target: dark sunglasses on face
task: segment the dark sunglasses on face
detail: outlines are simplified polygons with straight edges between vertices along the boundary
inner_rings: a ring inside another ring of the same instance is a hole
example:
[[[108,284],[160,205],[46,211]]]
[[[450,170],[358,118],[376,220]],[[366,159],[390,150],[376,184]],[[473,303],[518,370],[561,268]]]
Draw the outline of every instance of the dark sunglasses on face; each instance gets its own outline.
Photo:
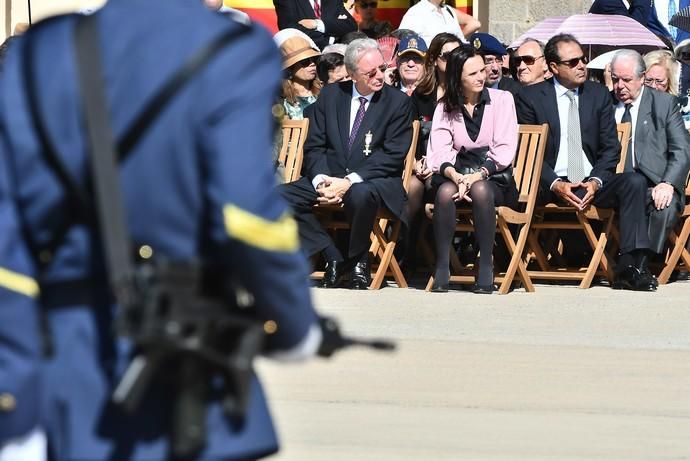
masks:
[[[442,53],[438,56],[438,60],[439,59],[446,62],[453,50],[450,51],[447,51]]]
[[[365,2],[361,3],[360,2],[359,6],[361,9],[376,8],[377,8],[378,3],[377,2],[363,3]]]
[[[511,58],[514,65],[518,66],[524,61],[525,64],[529,66],[534,65],[537,59],[544,58],[544,55],[536,57],[527,55],[524,56],[514,56]]]
[[[686,60],[686,61],[690,60],[690,52],[684,51],[680,53],[680,59],[682,60]]]
[[[574,68],[581,62],[586,65],[588,61],[587,57],[583,55],[584,56],[577,57],[572,59],[556,61],[557,64],[563,64],[570,68]]]
[[[296,64],[300,67],[307,67],[311,65],[312,64],[316,65],[318,62],[318,56],[314,56],[300,61]]]
[[[388,67],[385,63],[383,65],[376,67],[373,69],[367,72],[362,72],[363,75],[370,79],[374,78],[377,74],[378,70],[384,74]]]

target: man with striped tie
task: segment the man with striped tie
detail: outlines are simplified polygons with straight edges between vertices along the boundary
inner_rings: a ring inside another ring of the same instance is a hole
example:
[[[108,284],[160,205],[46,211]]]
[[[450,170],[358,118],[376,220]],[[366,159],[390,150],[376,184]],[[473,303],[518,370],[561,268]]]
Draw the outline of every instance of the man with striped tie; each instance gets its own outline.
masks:
[[[526,124],[550,124],[541,178],[543,201],[567,203],[583,211],[592,204],[602,208],[615,208],[619,217],[620,241],[620,253],[617,263],[614,287],[639,291],[655,291],[657,283],[647,269],[650,245],[646,207],[647,182],[644,177],[633,172],[616,174],[615,170],[620,157],[620,144],[617,139],[616,122],[610,96],[605,86],[586,80],[586,57],[579,42],[570,34],[560,34],[551,38],[544,48],[545,59],[554,77],[548,81],[523,87],[517,98],[518,122]]]
[[[370,235],[379,207],[385,207],[405,223],[405,192],[402,185],[401,175],[405,156],[411,142],[411,114],[409,98],[402,92],[384,83],[384,72],[387,66],[376,41],[368,38],[355,40],[346,47],[344,62],[351,81],[326,85],[313,105],[308,134],[304,149],[303,177],[297,181],[280,186],[283,195],[292,207],[298,224],[302,250],[310,257],[320,252],[326,262],[326,272],[321,284],[323,288],[337,287],[346,272],[350,272],[350,289],[366,289],[370,283],[368,256]],[[346,258],[312,212],[315,203],[341,204],[350,225],[350,234]]]
[[[341,0],[273,0],[277,17],[279,29],[294,28],[306,33],[321,49],[330,44],[334,43],[341,37],[349,32],[357,31],[358,27],[356,22],[345,7]]]

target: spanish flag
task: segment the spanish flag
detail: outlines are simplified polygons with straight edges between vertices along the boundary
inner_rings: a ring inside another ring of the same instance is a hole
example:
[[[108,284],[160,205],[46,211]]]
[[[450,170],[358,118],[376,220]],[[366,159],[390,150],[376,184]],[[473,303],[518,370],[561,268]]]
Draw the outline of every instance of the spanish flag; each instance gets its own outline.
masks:
[[[231,7],[244,11],[255,21],[260,23],[267,27],[272,33],[276,33],[278,30],[274,6],[272,0],[224,0],[225,5]],[[410,6],[410,0],[378,0],[378,20],[388,20],[394,27],[398,27],[403,15]],[[472,15],[472,8],[473,0],[456,0],[455,3],[458,10]]]

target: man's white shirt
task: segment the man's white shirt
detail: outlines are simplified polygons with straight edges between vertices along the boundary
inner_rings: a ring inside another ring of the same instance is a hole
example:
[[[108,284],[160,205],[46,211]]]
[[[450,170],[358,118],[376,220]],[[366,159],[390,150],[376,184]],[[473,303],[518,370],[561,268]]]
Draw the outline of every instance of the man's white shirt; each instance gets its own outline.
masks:
[[[422,37],[428,46],[436,35],[443,32],[451,33],[457,36],[465,43],[467,42],[460,27],[455,9],[444,4],[440,8],[426,0],[420,0],[419,2],[407,10],[401,21],[399,28],[412,30]]]

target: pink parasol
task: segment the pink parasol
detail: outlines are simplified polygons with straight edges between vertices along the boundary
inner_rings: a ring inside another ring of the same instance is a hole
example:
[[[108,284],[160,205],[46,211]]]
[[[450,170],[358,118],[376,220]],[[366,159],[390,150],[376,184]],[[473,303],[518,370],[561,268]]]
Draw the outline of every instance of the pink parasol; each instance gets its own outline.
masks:
[[[529,37],[545,42],[555,35],[561,33],[569,33],[575,36],[582,45],[603,45],[617,47],[626,47],[643,46],[665,48],[665,44],[651,32],[635,20],[626,16],[616,15],[586,14],[576,14],[578,15],[551,17],[545,19],[522,35],[509,46],[513,48],[519,46],[524,39]]]

